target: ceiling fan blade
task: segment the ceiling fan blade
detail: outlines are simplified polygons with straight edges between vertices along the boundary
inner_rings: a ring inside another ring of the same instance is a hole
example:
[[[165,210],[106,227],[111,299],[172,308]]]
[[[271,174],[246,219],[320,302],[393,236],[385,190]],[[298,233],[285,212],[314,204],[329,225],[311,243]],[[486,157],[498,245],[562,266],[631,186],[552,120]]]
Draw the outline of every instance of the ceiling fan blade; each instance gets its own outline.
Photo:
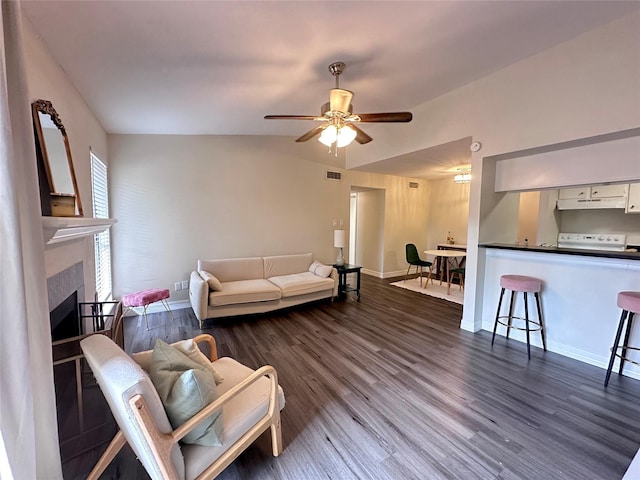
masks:
[[[304,142],[309,140],[315,136],[321,133],[326,127],[326,125],[320,125],[307,132],[301,136],[297,139],[296,138],[296,142]]]
[[[343,89],[335,88],[330,90],[330,111],[338,111],[347,114],[349,113],[349,107],[353,96],[353,92]]]
[[[372,137],[371,137],[362,130],[352,123],[351,124],[350,122],[349,127],[355,130],[357,135],[356,135],[355,139],[358,143],[363,144],[369,143],[369,142],[373,140]]]
[[[315,120],[319,118],[317,116],[297,115],[267,115],[263,118],[266,119],[279,119],[284,120],[288,119],[299,120]]]
[[[412,112],[388,112],[386,113],[377,113],[357,114],[361,122],[368,122],[372,123],[376,122],[381,123],[389,123],[400,122],[404,123],[412,121]]]

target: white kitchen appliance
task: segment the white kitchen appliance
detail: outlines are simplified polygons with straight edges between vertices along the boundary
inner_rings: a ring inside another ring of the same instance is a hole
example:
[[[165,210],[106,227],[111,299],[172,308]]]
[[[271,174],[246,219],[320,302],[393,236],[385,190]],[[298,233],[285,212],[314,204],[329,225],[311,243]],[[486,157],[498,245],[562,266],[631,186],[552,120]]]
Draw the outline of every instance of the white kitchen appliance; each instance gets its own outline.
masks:
[[[616,251],[621,252],[626,249],[626,234],[620,234],[598,233],[592,234],[570,233],[559,233],[557,246],[560,248],[569,248],[593,250]]]

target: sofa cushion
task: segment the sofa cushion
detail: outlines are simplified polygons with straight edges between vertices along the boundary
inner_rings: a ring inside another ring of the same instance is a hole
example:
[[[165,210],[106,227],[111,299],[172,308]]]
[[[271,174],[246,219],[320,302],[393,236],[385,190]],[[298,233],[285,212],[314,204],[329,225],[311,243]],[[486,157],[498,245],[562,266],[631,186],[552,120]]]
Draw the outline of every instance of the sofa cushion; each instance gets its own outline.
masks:
[[[281,299],[281,291],[277,286],[265,279],[255,279],[251,280],[246,280],[227,282],[223,283],[223,291],[214,291],[209,294],[209,306],[219,306],[246,303],[275,300]]]
[[[210,272],[222,283],[234,281],[257,279],[265,279],[264,272],[262,257],[249,257],[245,258],[239,258],[208,260],[198,260],[198,265],[197,270]]]
[[[153,350],[150,377],[160,397],[173,427],[177,428],[196,414],[206,406],[218,398],[218,393],[213,376],[210,371],[175,348],[158,339]],[[182,442],[210,446],[220,446],[223,426],[221,415],[223,409],[219,409],[182,438]]]
[[[223,287],[220,281],[214,275],[209,272],[205,271],[199,271],[199,275],[200,275],[202,279],[206,281],[210,289],[216,291],[222,291]]]
[[[268,278],[304,272],[308,271],[308,269],[312,262],[312,256],[311,252],[306,254],[301,254],[287,255],[264,257],[264,278]]]
[[[281,289],[283,298],[317,292],[325,290],[332,289],[334,285],[334,280],[330,278],[323,278],[308,271],[304,272],[268,278],[268,280]]]

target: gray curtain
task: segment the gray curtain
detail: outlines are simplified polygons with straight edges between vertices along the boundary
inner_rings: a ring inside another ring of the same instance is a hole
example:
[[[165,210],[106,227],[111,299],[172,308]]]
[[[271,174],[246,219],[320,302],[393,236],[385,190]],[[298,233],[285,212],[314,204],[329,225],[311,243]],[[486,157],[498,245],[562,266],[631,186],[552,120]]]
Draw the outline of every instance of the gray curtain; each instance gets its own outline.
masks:
[[[0,50],[0,163],[0,479],[62,479],[58,442],[51,351],[51,341],[44,262],[44,248],[34,143],[22,48],[21,7],[19,2],[2,0],[2,30]]]

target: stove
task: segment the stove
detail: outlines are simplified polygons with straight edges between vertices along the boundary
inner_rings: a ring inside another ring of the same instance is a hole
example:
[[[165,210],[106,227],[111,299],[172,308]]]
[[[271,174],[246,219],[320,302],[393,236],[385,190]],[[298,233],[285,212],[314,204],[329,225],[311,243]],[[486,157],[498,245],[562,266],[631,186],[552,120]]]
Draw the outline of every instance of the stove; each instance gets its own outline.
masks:
[[[567,233],[558,233],[558,248],[569,248],[595,250],[616,251],[621,252],[626,249],[626,234],[613,234],[603,233],[589,234]]]

